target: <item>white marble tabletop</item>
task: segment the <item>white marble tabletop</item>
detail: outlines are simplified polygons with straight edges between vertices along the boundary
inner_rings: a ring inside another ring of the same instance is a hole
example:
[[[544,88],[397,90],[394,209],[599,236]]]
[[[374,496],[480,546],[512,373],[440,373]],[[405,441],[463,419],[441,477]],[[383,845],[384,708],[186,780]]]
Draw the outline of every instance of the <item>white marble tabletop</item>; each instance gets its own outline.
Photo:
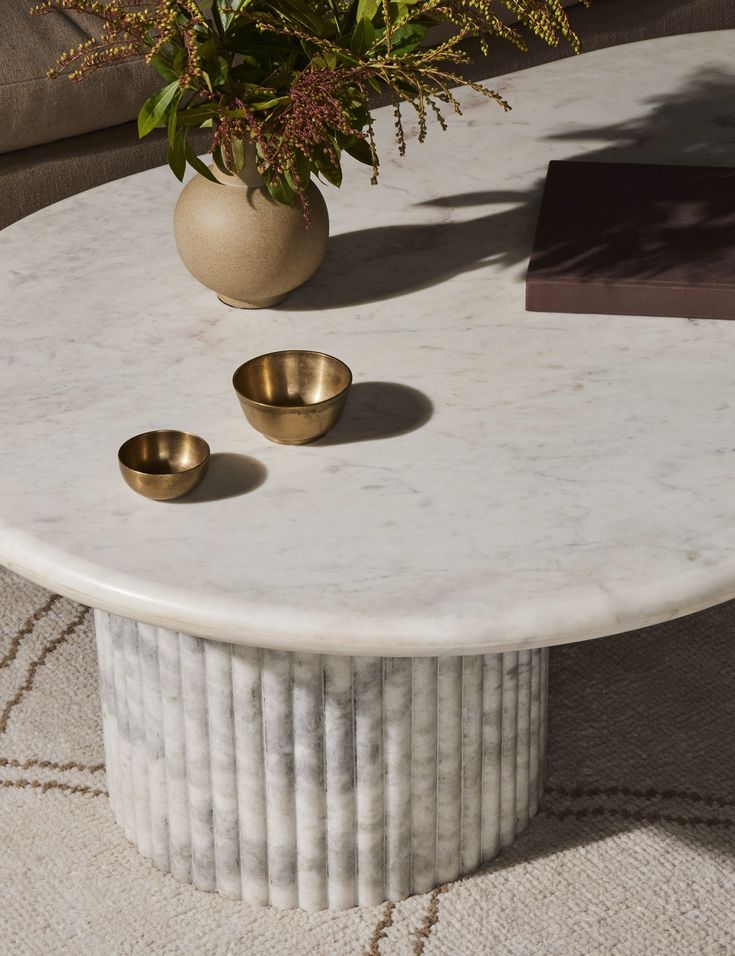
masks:
[[[378,125],[383,148],[382,186],[372,189],[364,168],[349,163],[341,192],[325,187],[334,227],[329,256],[317,278],[274,311],[242,312],[225,307],[188,275],[175,252],[170,221],[179,186],[165,168],[140,174],[70,198],[0,233],[0,562],[37,582],[94,606],[168,628],[234,642],[326,653],[425,655],[499,651],[592,638],[668,619],[735,596],[735,322],[524,312],[524,273],[547,161],[570,158],[735,164],[733,31],[660,40],[593,53],[508,76],[495,82],[515,107],[508,117],[473,93],[461,95],[466,113],[420,146],[412,135],[405,161],[398,160],[390,143],[391,116],[382,111]],[[231,373],[247,357],[289,346],[329,351],[352,366],[356,384],[342,425],[326,440],[309,447],[273,446],[246,425],[230,384]],[[159,504],[132,494],[118,472],[116,450],[126,437],[155,427],[179,427],[205,436],[214,454],[210,478],[189,500]]]

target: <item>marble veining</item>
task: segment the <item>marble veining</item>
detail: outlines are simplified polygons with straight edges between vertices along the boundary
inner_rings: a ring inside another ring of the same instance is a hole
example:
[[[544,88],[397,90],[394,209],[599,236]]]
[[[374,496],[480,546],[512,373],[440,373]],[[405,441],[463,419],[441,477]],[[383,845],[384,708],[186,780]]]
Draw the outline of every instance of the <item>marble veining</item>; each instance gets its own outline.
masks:
[[[336,909],[402,899],[467,874],[511,844],[536,811],[542,784],[545,747],[548,651],[538,650],[462,657],[374,658],[288,653],[194,638],[96,611],[96,623],[108,784],[113,813],[128,838],[158,867],[183,882],[236,899],[283,908]]]
[[[732,30],[631,44],[556,62],[492,81],[514,105],[508,116],[471,92],[460,93],[465,112],[419,147],[413,131],[404,161],[394,153],[390,111],[380,113],[377,124],[383,159],[380,188],[371,188],[364,168],[348,161],[342,191],[325,188],[333,229],[330,251],[318,276],[275,310],[248,314],[226,308],[187,274],[174,248],[171,215],[180,186],[165,168],[101,186],[38,213],[0,233],[0,563],[73,598],[155,626],[273,650],[359,657],[477,655],[598,637],[667,619],[735,596],[734,323],[661,318],[525,313],[523,276],[547,161],[564,158],[734,164]],[[271,445],[246,425],[229,382],[236,365],[260,352],[292,347],[325,349],[351,365],[356,383],[342,423],[324,442],[300,449]],[[214,466],[207,484],[187,502],[160,504],[133,495],[117,473],[116,450],[125,438],[154,427],[181,427],[205,436],[215,454],[250,456],[261,464],[265,478],[254,490],[230,497]],[[399,738],[384,740],[387,782],[400,806],[408,799]],[[288,764],[307,756],[273,751],[265,787],[276,788]],[[397,701],[405,697],[407,677],[398,665],[386,678]],[[348,818],[331,821],[330,855],[352,825]],[[452,694],[457,675],[442,664],[438,692]],[[345,678],[335,664],[327,676],[338,700]],[[451,714],[453,740],[476,731]],[[190,812],[195,829],[205,810],[192,790]],[[442,871],[456,868],[456,848],[441,852]],[[326,713],[336,735],[346,734],[337,714]],[[238,659],[239,680],[251,680],[249,665]],[[206,878],[212,867],[204,857],[193,862]],[[378,813],[366,794],[366,820]],[[359,837],[370,846],[370,823]]]

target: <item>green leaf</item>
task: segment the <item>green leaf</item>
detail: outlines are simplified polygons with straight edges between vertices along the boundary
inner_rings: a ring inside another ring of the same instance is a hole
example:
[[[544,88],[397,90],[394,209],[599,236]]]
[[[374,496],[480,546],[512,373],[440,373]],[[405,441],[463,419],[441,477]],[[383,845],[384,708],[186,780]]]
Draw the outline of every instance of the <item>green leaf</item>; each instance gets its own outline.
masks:
[[[295,205],[296,194],[289,185],[284,176],[271,179],[266,179],[265,182],[267,189],[272,198],[278,202],[288,205]]]
[[[247,7],[250,4],[251,0],[229,0],[229,2],[224,6],[232,12],[221,12],[222,21],[226,30],[236,17],[236,12]]]
[[[156,55],[151,60],[151,64],[163,79],[170,83],[178,80],[179,76],[162,58],[160,55]]]
[[[356,160],[366,165],[373,166],[373,158],[371,150],[367,141],[363,139],[356,139],[345,147],[345,151]]]
[[[310,30],[315,36],[324,36],[327,29],[325,22],[316,11],[312,9],[312,5],[302,0],[279,0],[277,6],[278,14],[286,20],[290,20]]]
[[[178,126],[178,118],[179,114],[177,110],[170,110],[167,122],[167,136],[170,143],[172,143],[177,132]]]
[[[312,57],[312,65],[318,68],[334,69],[338,63],[336,53],[329,51]]]
[[[426,35],[427,29],[421,25],[417,24],[407,24],[394,30],[391,37],[392,47],[393,53],[397,55],[410,53],[418,48]]]
[[[187,109],[178,111],[178,124],[184,126],[198,126],[218,115],[220,112],[216,106],[211,104],[203,104]]]
[[[254,101],[249,104],[253,110],[263,110],[270,109],[277,106],[289,104],[290,100],[290,96],[283,96],[262,101]]]
[[[358,57],[363,55],[373,44],[375,37],[375,29],[370,19],[363,18],[358,21],[352,36],[351,45],[352,52]]]
[[[293,159],[296,168],[295,170],[290,166],[285,169],[283,175],[287,184],[293,191],[294,195],[299,192],[299,180],[303,189],[307,189],[311,175],[311,163],[307,157],[299,151],[294,151],[293,155]]]
[[[179,181],[182,181],[186,167],[186,155],[185,130],[177,130],[172,141],[169,142],[168,155],[168,164]]]
[[[169,84],[145,101],[138,115],[138,129],[139,137],[142,138],[147,135],[160,124],[170,104],[176,99],[177,95],[181,96],[182,92],[178,80]]]
[[[351,55],[344,49],[335,50],[335,55],[338,62],[350,66],[360,66],[360,60]]]
[[[324,163],[320,160],[316,160],[316,165],[320,176],[337,188],[341,186],[343,176],[341,166],[332,164]]]
[[[378,6],[378,0],[359,0],[357,11],[357,20],[360,21],[364,19],[372,20],[377,12]]]
[[[219,10],[217,0],[214,0],[211,5],[211,13],[214,23],[221,35],[224,31],[225,27]]]
[[[206,179],[212,182],[219,184],[219,180],[214,175],[208,167],[195,155],[188,143],[185,143],[185,154],[187,162],[201,175]]]
[[[244,140],[237,138],[230,139],[230,145],[234,166],[233,172],[238,173],[244,169],[246,161]]]
[[[377,93],[381,94],[385,91],[383,85],[379,79],[371,74],[367,74],[367,80],[370,85]]]
[[[213,157],[215,164],[220,171],[225,175],[231,175],[230,171],[226,167],[222,153],[222,149],[218,146],[213,152]]]
[[[221,57],[218,58],[219,69],[212,77],[212,83],[215,88],[217,88],[225,85],[228,81],[230,73],[228,62]]]

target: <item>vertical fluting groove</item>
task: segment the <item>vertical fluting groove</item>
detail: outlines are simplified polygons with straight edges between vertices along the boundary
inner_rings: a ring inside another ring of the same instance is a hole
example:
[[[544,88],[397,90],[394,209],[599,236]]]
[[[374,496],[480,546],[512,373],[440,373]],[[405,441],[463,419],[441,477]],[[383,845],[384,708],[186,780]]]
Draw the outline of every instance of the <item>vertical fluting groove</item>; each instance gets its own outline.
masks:
[[[486,862],[496,856],[500,848],[500,809],[501,787],[502,736],[503,654],[483,656],[482,742],[483,806],[482,810],[481,861]]]
[[[238,870],[239,890],[236,898],[243,899],[242,882],[242,875],[244,867],[241,856],[242,850],[242,835],[245,824],[242,815],[243,808],[242,793],[243,778],[251,769],[247,767],[241,767],[239,760],[238,743],[238,731],[236,711],[236,691],[235,686],[236,674],[235,657],[236,645],[228,645],[230,653],[230,669],[229,680],[232,710],[232,737],[233,767],[235,782],[235,791],[237,826],[237,831],[235,835]]]
[[[386,898],[388,898],[387,881],[388,855],[387,825],[388,815],[387,803],[388,799],[388,794],[386,780],[386,730],[387,726],[386,713],[386,694],[385,694],[387,658],[381,658],[381,725],[380,729],[381,745],[381,750],[383,757],[383,762],[381,770],[383,777],[382,824],[382,831],[384,878],[384,887]]]
[[[403,899],[411,893],[411,688],[411,658],[390,658],[385,661],[384,676],[384,699],[385,835],[386,897],[391,900]]]
[[[95,635],[98,660],[105,755],[105,771],[110,802],[113,813],[117,817],[117,805],[119,785],[119,771],[117,767],[119,752],[116,724],[117,719],[114,708],[114,693],[111,648],[111,640],[109,630],[109,616],[106,612],[94,610]]]
[[[413,762],[412,758],[414,733],[414,693],[415,687],[413,677],[413,659],[409,659],[409,673],[408,677],[409,683],[408,691],[409,695],[409,724],[407,740],[408,756],[408,771],[409,785],[407,798],[409,809],[408,832],[407,838],[408,846],[408,864],[409,896],[413,891],[414,876],[413,871],[413,860],[414,852],[413,841],[414,827],[413,818],[414,814],[413,795]]]
[[[484,812],[485,793],[484,786],[485,782],[484,767],[483,728],[484,728],[485,676],[484,657],[479,655],[480,666],[481,670],[480,677],[480,696],[479,702],[480,714],[480,726],[479,731],[480,741],[479,745],[480,749],[480,777],[479,784],[480,796],[479,819],[479,836],[478,843],[479,865],[482,865],[483,854]]]
[[[111,737],[115,748],[114,767],[114,779],[115,792],[111,800],[111,804],[117,823],[125,829],[124,824],[126,810],[123,804],[126,798],[126,783],[122,764],[123,756],[123,744],[120,723],[120,714],[117,702],[115,647],[114,629],[117,623],[108,616],[107,621],[108,628],[106,633],[107,661],[110,694],[109,709],[112,716]]]
[[[120,798],[118,802],[118,821],[122,826],[128,840],[137,843],[137,835],[135,821],[135,798],[133,787],[126,679],[125,664],[124,629],[130,623],[121,618],[113,618],[110,632],[113,655],[114,693],[118,735],[120,776]]]
[[[420,894],[430,891],[436,884],[437,767],[437,658],[414,658],[412,669],[412,731],[411,754],[411,795],[412,817],[411,825],[412,869],[412,892]]]
[[[188,773],[192,850],[192,872],[194,885],[202,890],[216,891],[216,878],[211,763],[209,740],[209,716],[207,705],[205,640],[181,634],[180,647],[182,670],[182,700],[184,715],[186,763]]]
[[[139,649],[139,629],[133,622],[126,622],[124,637],[125,680],[128,709],[128,725],[131,759],[132,786],[134,797],[135,828],[137,836],[136,841],[140,851],[149,860],[152,855],[149,786],[142,693],[142,679]]]
[[[384,788],[382,722],[383,695],[382,662],[380,658],[355,657],[353,667],[355,724],[356,836],[357,904],[365,906],[375,905],[385,900],[384,879],[384,821],[383,814]]]
[[[458,805],[459,827],[459,871],[462,872],[462,835],[464,824],[464,798],[463,790],[464,768],[463,725],[465,684],[464,683],[464,677],[466,657],[462,656],[459,660],[460,665],[459,678],[459,708],[460,730],[459,763],[459,794]]]
[[[167,800],[166,809],[169,833],[169,850],[172,876],[183,882],[192,882],[192,840],[189,801],[189,787],[186,757],[186,736],[184,722],[181,656],[178,636],[156,628],[160,679],[160,692],[162,708]]]
[[[289,688],[290,700],[290,725],[286,728],[290,734],[291,746],[291,770],[293,795],[292,804],[294,844],[293,848],[294,886],[295,906],[300,906],[299,883],[299,837],[297,807],[297,788],[299,781],[296,771],[295,759],[296,739],[296,717],[294,713],[294,690],[296,659],[296,654],[288,654],[290,674]]]
[[[461,825],[461,765],[462,743],[461,698],[461,683],[462,659],[458,657],[444,657],[438,659],[437,685],[438,689],[437,740],[438,781],[437,786],[437,882],[442,883],[454,880],[460,875]]]
[[[529,757],[529,816],[533,817],[537,812],[539,799],[539,765],[541,720],[540,711],[540,685],[543,650],[536,649],[532,651],[530,689],[530,734]]]
[[[293,662],[293,690],[294,760],[297,867],[298,905],[311,912],[327,907],[326,872],[324,749],[322,659],[317,655],[295,654]]]
[[[518,653],[518,693],[516,747],[516,813],[515,832],[518,833],[528,825],[529,816],[530,748],[530,701],[531,667],[531,651],[523,650]]]
[[[358,820],[358,796],[359,786],[362,782],[362,778],[357,776],[357,716],[355,659],[351,656],[350,661],[351,711],[351,732],[353,799],[353,866],[354,894],[355,904],[359,903],[358,849],[357,844]]]
[[[435,775],[434,785],[435,803],[435,825],[433,837],[434,841],[434,885],[438,883],[439,859],[439,830],[440,826],[439,807],[440,749],[440,735],[439,731],[440,719],[440,695],[439,672],[440,661],[438,657],[436,661],[437,666],[434,708],[436,729],[435,738],[435,753],[434,757]]]
[[[244,646],[233,646],[232,652],[235,747],[238,770],[238,791],[240,830],[239,837],[239,852],[241,872],[241,893],[243,901],[265,906],[269,901],[269,883],[267,837],[267,802],[265,782],[264,736],[262,706],[262,651]]]
[[[293,727],[291,684],[291,656],[288,652],[265,650],[263,656],[262,688],[263,694],[263,723],[265,731],[265,766],[267,809],[267,835],[270,903],[281,908],[292,908],[298,905],[296,874],[296,834],[294,780]]]
[[[328,902],[330,908],[345,909],[356,904],[355,859],[355,782],[354,778],[352,670],[351,658],[330,656],[324,658],[324,685],[325,701],[324,718],[325,776],[326,790]]]
[[[483,699],[482,692],[483,660],[481,656],[474,655],[462,658],[462,792],[461,815],[462,822],[460,867],[462,872],[468,872],[477,868],[481,863],[482,757],[482,733]]]
[[[547,648],[542,651],[541,661],[542,665],[540,683],[540,738],[539,771],[538,790],[539,800],[543,794],[546,776],[546,764],[548,735],[548,697],[549,675],[549,652]]]
[[[501,766],[500,829],[500,847],[504,848],[512,845],[516,832],[516,774],[518,707],[518,652],[507,652],[503,656]]]
[[[141,623],[138,627],[138,645],[142,692],[143,732],[147,762],[148,788],[148,811],[150,820],[151,858],[156,866],[163,871],[170,870],[169,831],[166,811],[168,799],[167,794],[165,752],[163,732],[163,714],[161,692],[161,680],[158,655],[156,628]]]
[[[206,681],[208,706],[209,743],[211,764],[215,867],[218,892],[229,899],[239,899],[241,895],[239,849],[239,815],[236,768],[235,736],[232,693],[232,656],[231,645],[207,640],[205,648]]]
[[[198,639],[96,613],[96,620],[108,786],[115,817],[140,850],[181,881],[255,903],[312,910],[374,904],[423,892],[471,871],[509,844],[536,811],[543,784],[548,690],[547,649],[460,658],[351,658],[264,651]]]

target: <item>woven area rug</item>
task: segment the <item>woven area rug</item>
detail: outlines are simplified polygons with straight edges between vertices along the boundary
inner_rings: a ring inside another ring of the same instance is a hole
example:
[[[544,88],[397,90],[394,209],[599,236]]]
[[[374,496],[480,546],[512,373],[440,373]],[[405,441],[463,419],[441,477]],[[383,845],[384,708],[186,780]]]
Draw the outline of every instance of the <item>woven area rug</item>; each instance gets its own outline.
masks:
[[[480,874],[400,904],[313,915],[256,908],[183,887],[143,859],[114,824],[106,797],[92,617],[87,610],[0,570],[0,954],[23,954],[227,956],[326,954],[337,956],[472,956],[476,954],[545,956],[733,954],[735,945],[735,603],[649,630],[551,651],[549,775],[541,812],[514,846]]]

